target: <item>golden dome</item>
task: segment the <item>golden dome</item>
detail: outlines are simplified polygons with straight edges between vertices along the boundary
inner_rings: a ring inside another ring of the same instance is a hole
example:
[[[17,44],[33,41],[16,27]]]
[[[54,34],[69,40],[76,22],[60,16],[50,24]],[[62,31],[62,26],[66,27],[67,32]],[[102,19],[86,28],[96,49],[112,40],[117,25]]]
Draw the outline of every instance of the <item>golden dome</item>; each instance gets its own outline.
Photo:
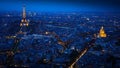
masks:
[[[104,27],[102,26],[99,33],[99,37],[107,37],[107,36],[104,30]]]

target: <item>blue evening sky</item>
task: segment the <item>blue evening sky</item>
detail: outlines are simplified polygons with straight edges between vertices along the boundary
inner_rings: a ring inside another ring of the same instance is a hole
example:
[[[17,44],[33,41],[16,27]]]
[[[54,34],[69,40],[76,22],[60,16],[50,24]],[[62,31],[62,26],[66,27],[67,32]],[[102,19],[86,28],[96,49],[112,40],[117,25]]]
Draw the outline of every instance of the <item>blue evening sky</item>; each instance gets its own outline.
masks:
[[[26,0],[27,1],[23,0],[4,0],[0,2],[0,7],[1,5],[0,10],[1,11],[19,11],[21,10],[23,5],[24,5],[24,3],[27,8],[27,10],[34,11],[52,11],[52,12],[56,11],[54,12],[59,11],[65,11],[69,12],[74,11],[109,11],[107,12],[115,11],[119,11],[118,7],[117,9],[116,6],[112,5],[108,5],[102,4],[97,5],[96,2],[90,3],[82,3],[84,2],[80,3],[77,3],[73,1],[69,2],[58,2],[60,1],[56,2],[46,1],[42,1],[34,0],[36,1],[32,0],[34,1]]]

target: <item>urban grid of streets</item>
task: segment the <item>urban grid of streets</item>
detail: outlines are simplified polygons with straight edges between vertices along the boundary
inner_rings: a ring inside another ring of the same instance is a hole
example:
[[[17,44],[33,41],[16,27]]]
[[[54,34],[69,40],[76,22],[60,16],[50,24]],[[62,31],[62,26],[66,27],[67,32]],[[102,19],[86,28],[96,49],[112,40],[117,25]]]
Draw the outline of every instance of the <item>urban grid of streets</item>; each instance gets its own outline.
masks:
[[[29,22],[29,26],[28,26],[22,29],[26,31],[25,32],[21,32],[20,30],[21,28],[20,24],[22,17],[20,12],[4,12],[0,14],[0,67],[5,67],[9,66],[18,67],[45,67],[47,68],[52,67],[50,68],[59,67],[67,67],[86,68],[90,68],[97,67],[99,68],[104,67],[102,68],[120,67],[120,51],[119,53],[120,47],[120,19],[120,15],[106,13],[106,14],[98,12],[75,12],[65,13],[67,12],[57,13],[58,12],[52,13],[42,12],[40,13],[27,11],[26,16],[27,21]],[[103,25],[105,31],[107,35],[108,36],[104,38],[98,37],[98,36],[100,29]]]

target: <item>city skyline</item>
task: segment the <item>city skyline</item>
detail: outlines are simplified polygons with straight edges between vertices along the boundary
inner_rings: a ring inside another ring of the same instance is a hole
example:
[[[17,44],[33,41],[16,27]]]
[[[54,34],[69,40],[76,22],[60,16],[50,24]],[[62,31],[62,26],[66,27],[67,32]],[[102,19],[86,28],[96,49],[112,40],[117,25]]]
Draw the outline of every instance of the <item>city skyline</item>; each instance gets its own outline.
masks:
[[[113,0],[110,0],[110,2],[101,0],[102,1],[93,0],[87,1],[89,0],[82,1],[84,0],[63,0],[50,0],[52,1],[46,0],[25,0],[27,1],[21,0],[10,0],[12,1],[5,0],[1,0],[0,5],[0,17],[0,68],[120,68],[120,27],[120,13],[118,7],[117,9],[118,5],[114,1],[112,5],[110,5]],[[116,8],[115,3],[117,6]]]

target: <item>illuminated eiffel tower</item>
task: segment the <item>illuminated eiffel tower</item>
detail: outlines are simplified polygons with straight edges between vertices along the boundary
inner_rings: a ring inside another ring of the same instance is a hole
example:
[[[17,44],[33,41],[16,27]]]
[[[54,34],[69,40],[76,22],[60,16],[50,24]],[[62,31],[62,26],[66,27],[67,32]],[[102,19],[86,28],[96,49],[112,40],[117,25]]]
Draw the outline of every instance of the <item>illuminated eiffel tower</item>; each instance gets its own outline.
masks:
[[[21,26],[28,26],[29,24],[27,20],[26,19],[26,10],[25,6],[23,6],[22,19],[20,25]]]
[[[23,6],[22,17],[22,19],[20,25],[21,29],[20,29],[19,33],[26,33],[28,30],[29,22],[30,21],[26,20],[26,10],[25,6]]]

